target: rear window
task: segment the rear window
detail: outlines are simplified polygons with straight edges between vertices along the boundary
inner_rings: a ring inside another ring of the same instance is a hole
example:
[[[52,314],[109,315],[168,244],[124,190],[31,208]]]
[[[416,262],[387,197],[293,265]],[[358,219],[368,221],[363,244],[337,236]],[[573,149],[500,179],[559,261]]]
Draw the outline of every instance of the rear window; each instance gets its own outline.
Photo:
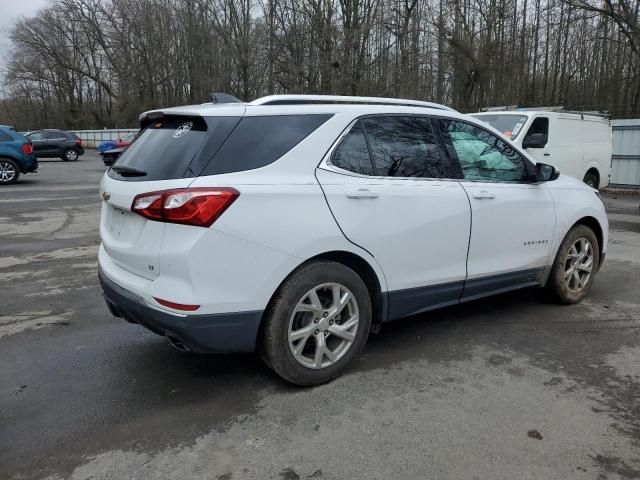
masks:
[[[284,116],[270,116],[244,117],[210,163],[202,173],[202,175],[210,175],[228,173],[256,169],[273,163],[289,151],[329,119],[333,115],[286,115]]]
[[[205,120],[203,117],[167,116],[147,126],[116,162],[114,167],[124,167],[147,173],[138,175],[130,175],[123,169],[121,174],[112,168],[108,173],[110,177],[120,180],[135,181],[144,181],[163,180],[197,176],[207,164],[239,121],[239,117],[210,117]]]

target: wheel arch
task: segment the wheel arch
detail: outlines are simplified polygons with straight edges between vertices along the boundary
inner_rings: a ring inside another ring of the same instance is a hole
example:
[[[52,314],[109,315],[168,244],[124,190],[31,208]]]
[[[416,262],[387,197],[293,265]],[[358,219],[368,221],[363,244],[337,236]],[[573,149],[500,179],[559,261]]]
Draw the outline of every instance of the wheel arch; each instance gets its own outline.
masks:
[[[604,243],[603,229],[599,222],[595,217],[589,216],[584,216],[574,223],[571,228],[577,225],[583,225],[589,228],[593,231],[596,236],[598,242],[599,252],[599,265],[603,264],[602,263],[604,253],[603,252]]]
[[[364,282],[369,292],[372,303],[372,319],[371,328],[373,332],[379,331],[380,325],[385,321],[387,314],[387,295],[383,288],[384,279],[380,279],[378,274],[372,265],[364,258],[356,253],[344,250],[332,250],[315,255],[307,259],[298,265],[281,281],[270,297],[267,307],[264,312],[258,335],[260,338],[264,327],[264,318],[272,303],[274,297],[286,281],[297,271],[304,266],[316,261],[332,261],[347,266],[357,273]]]
[[[597,179],[597,188],[599,188],[601,181],[602,176],[598,168],[597,167],[593,165],[589,167],[585,173],[585,177],[590,174],[595,174],[595,175]]]

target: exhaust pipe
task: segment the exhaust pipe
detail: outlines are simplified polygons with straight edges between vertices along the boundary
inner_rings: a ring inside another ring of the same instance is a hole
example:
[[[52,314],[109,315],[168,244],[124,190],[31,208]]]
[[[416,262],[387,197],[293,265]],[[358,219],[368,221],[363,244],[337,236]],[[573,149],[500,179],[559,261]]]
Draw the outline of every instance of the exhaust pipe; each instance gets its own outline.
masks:
[[[165,335],[167,339],[169,344],[174,348],[182,352],[190,352],[189,348],[182,343],[181,341],[174,337],[168,334]]]

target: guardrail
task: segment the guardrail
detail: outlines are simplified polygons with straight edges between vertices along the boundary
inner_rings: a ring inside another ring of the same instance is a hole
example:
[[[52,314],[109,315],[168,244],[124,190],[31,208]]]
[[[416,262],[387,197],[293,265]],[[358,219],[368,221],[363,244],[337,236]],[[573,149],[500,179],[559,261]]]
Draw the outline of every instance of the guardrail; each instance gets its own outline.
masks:
[[[137,128],[133,128],[129,129],[114,129],[92,130],[72,130],[71,132],[77,135],[82,140],[83,146],[90,148],[96,148],[101,142],[109,140],[116,140],[121,137],[130,133],[136,133],[140,130]]]

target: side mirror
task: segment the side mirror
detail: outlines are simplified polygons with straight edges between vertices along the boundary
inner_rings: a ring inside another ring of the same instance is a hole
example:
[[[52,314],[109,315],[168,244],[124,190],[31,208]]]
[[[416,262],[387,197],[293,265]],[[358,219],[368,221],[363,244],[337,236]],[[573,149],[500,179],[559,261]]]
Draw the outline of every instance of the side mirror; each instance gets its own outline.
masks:
[[[522,145],[523,149],[532,148],[542,148],[546,145],[547,141],[546,135],[542,133],[535,133],[526,136],[523,140]]]
[[[551,181],[555,180],[559,177],[560,173],[554,166],[542,163],[536,163],[536,177],[537,181],[542,182]]]

